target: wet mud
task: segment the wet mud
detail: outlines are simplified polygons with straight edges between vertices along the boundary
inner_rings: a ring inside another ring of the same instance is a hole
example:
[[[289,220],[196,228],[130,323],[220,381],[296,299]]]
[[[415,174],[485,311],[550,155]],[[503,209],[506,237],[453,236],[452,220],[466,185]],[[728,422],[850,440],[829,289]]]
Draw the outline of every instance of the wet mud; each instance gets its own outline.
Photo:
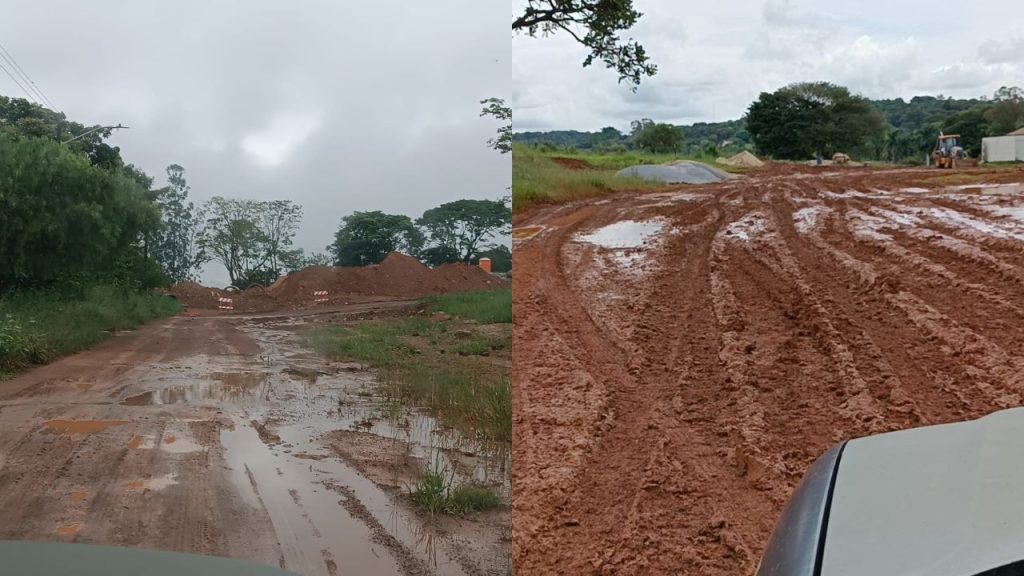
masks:
[[[469,519],[456,525],[424,517],[410,506],[407,487],[424,467],[410,465],[399,483],[363,471],[388,469],[399,452],[416,454],[415,464],[434,460],[453,468],[444,451],[470,444],[412,407],[392,407],[376,396],[375,375],[351,365],[323,361],[303,346],[300,330],[348,313],[342,307],[322,315],[171,319],[158,322],[0,384],[0,538],[50,540],[154,548],[244,558],[280,566],[304,575],[365,574],[506,574],[510,565],[509,510],[493,518]],[[510,501],[509,452],[493,454],[478,446],[472,450],[487,457],[460,473],[492,478]],[[332,437],[356,431],[362,435],[344,454],[332,448]],[[353,314],[367,315],[366,305],[353,306]],[[384,444],[399,447],[378,453],[374,450]]]
[[[645,194],[627,194],[534,210],[515,219],[514,276],[513,459],[514,564],[525,574],[751,574],[786,499],[813,460],[837,441],[875,433],[973,418],[1022,402],[1024,335],[1024,170],[971,171],[972,184],[946,184],[960,176],[933,171],[864,169],[829,172],[772,168],[733,182]]]

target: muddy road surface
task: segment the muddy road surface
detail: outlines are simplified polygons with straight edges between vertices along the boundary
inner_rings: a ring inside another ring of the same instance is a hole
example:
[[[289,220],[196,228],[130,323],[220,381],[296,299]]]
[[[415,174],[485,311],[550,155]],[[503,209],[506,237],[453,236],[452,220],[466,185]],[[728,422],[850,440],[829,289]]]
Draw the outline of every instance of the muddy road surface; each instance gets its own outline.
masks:
[[[1024,170],[973,171],[967,176],[932,171],[851,169],[828,173],[776,170],[727,183],[640,195],[627,194],[531,211],[514,222],[514,450],[514,563],[525,574],[751,574],[783,504],[811,462],[836,441],[884,431],[975,418],[1001,408],[1020,405],[1024,391],[1024,191]]]
[[[442,457],[444,448],[471,454],[472,448],[446,437],[430,416],[409,412],[385,419],[375,395],[374,375],[360,366],[326,362],[303,347],[299,333],[311,323],[384,313],[409,306],[400,302],[339,307],[331,318],[315,314],[170,318],[115,336],[95,348],[0,383],[0,539],[48,540],[141,547],[243,558],[276,565],[304,575],[385,574],[505,574],[508,565],[509,539],[487,523],[425,519],[410,508],[396,476],[413,461],[418,472],[431,457]],[[359,437],[341,448],[365,448],[358,463],[347,459],[331,447],[358,429]],[[378,474],[373,479],[359,470],[370,467]],[[508,523],[507,514],[492,523]]]

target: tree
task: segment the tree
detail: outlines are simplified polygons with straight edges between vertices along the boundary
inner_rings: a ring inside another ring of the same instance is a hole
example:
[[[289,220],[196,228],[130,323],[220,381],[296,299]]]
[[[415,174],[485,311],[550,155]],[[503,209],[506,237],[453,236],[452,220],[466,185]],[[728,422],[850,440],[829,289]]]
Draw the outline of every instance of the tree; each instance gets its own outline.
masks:
[[[509,233],[511,226],[511,211],[506,202],[493,200],[473,200],[465,199],[447,203],[427,211],[415,222],[426,231],[432,245],[426,252],[429,256],[428,263],[436,264],[439,256],[446,256],[455,260],[470,263],[481,242],[490,238],[499,233]]]
[[[206,220],[198,238],[198,245],[214,260],[224,265],[234,286],[245,287],[252,283],[270,283],[285,270],[301,266],[302,260],[301,250],[290,250],[302,214],[301,208],[290,201],[275,201],[265,202],[243,199],[226,199],[222,197],[213,197],[205,206]]]
[[[497,98],[491,98],[480,101],[480,103],[485,105],[479,116],[492,116],[496,119],[505,123],[497,129],[497,137],[488,140],[487,145],[503,154],[507,153],[511,151],[512,136],[512,127],[511,122],[512,116],[512,112],[510,107],[505,106],[503,99]]]
[[[774,157],[788,159],[805,159],[820,153],[827,156],[835,152],[867,155],[872,143],[885,133],[885,123],[880,113],[863,97],[851,95],[847,88],[823,82],[793,84],[780,89],[773,93],[762,93],[757,101],[751,104],[746,115],[746,126],[759,150]]]
[[[202,216],[188,199],[190,189],[184,176],[186,170],[178,164],[171,164],[166,169],[169,186],[154,191],[155,199],[160,208],[162,226],[153,236],[152,241],[148,242],[150,252],[173,283],[194,280],[199,267],[205,260],[205,255],[197,243],[197,237],[202,220]],[[136,174],[134,178],[139,179],[143,176]],[[131,173],[138,172],[133,167]]]
[[[416,256],[424,242],[423,234],[416,227],[408,216],[402,215],[385,214],[381,211],[356,212],[343,218],[335,237],[334,243],[328,247],[334,258],[334,263],[339,266],[360,266],[379,263],[391,252],[397,251]]]
[[[683,132],[679,127],[665,123],[655,123],[648,119],[633,122],[633,140],[636,148],[653,153],[671,153],[681,151],[683,143]]]
[[[65,114],[52,111],[25,99],[0,96],[0,130],[16,135],[45,138],[58,142],[69,142],[65,145],[73,151],[83,153],[92,165],[110,170],[116,170],[124,166],[118,148],[107,145],[103,140],[111,135],[111,129],[96,129],[100,126],[86,126],[76,122],[68,121]]]
[[[91,164],[86,155],[50,139],[25,137],[6,130],[0,121],[0,271],[0,294],[10,289],[64,285],[83,286],[95,281],[133,280],[118,274],[135,266],[120,266],[129,261],[140,262],[143,236],[159,227],[159,211],[145,188],[124,172],[103,169]]]
[[[994,95],[994,102],[984,115],[989,124],[990,135],[1002,136],[1011,132],[1024,125],[1024,91],[1017,87],[1001,87]]]
[[[591,51],[583,63],[584,68],[591,65],[595,59],[603,61],[608,68],[613,69],[619,74],[619,82],[629,81],[635,91],[643,76],[653,76],[657,71],[656,65],[650,63],[643,47],[631,38],[623,43],[618,34],[632,27],[643,14],[634,9],[632,0],[526,0],[526,6],[522,13],[513,20],[512,31],[535,36],[539,32],[545,35],[561,31],[566,33]]]
[[[477,254],[477,259],[484,258],[490,258],[492,265],[492,271],[502,273],[511,271],[512,267],[512,253],[508,246],[502,245],[492,245]]]

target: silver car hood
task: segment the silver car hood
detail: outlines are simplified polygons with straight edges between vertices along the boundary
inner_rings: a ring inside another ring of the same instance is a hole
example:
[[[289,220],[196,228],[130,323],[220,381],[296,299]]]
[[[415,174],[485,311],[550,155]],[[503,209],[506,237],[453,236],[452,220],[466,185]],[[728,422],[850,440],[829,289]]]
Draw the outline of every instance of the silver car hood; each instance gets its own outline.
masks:
[[[974,421],[913,429],[853,440],[846,444],[838,469],[825,540],[820,576],[967,576],[1024,559],[1024,407],[997,412]]]

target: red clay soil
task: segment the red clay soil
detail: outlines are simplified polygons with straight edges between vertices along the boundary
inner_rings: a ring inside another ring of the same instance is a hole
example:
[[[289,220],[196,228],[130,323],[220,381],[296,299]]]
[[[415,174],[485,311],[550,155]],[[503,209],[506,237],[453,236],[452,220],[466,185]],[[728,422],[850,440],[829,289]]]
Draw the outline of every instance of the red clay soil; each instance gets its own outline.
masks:
[[[563,157],[551,157],[550,159],[564,168],[571,170],[589,170],[594,168],[591,164],[583,160]]]
[[[975,418],[1001,408],[1020,405],[1024,388],[1024,220],[1024,187],[943,188],[964,175],[940,171],[859,169],[809,173],[772,168],[763,176],[651,194],[627,194],[538,209],[516,222],[514,246],[513,491],[513,563],[521,574],[752,574],[779,512],[811,462],[836,441],[880,432]],[[632,250],[603,248],[582,235],[623,220],[660,222],[663,231]],[[1023,182],[1024,170],[969,171],[977,182]]]
[[[393,251],[382,263],[363,267],[309,267],[280,279],[268,288],[254,287],[241,292],[231,292],[208,288],[189,282],[175,285],[170,291],[188,308],[216,309],[219,297],[231,298],[235,311],[256,312],[314,307],[315,291],[327,291],[327,304],[339,304],[413,298],[452,292],[465,292],[507,288],[510,282],[473,266],[450,264],[432,269],[411,257]]]

